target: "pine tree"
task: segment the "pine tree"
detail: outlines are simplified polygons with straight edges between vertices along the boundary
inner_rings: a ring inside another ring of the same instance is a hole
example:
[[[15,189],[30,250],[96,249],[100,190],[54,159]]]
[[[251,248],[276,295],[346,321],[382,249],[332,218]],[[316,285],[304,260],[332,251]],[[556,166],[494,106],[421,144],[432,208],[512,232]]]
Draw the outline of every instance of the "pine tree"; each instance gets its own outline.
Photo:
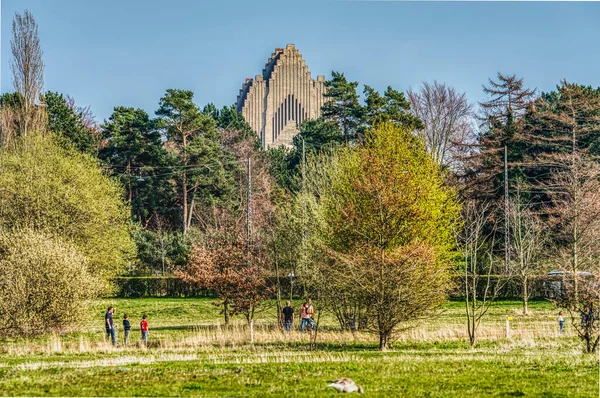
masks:
[[[63,146],[74,148],[81,152],[93,154],[97,154],[98,146],[98,138],[95,134],[95,131],[86,126],[83,116],[82,109],[74,106],[74,101],[69,97],[59,93],[48,91],[44,96],[48,117],[48,129],[56,135],[59,143]]]
[[[483,92],[489,96],[487,101],[480,103],[482,114],[480,118],[482,122],[482,133],[479,137],[477,145],[480,149],[468,161],[470,170],[470,174],[467,179],[468,190],[473,197],[490,201],[496,201],[505,196],[504,177],[504,166],[505,146],[507,151],[508,171],[508,177],[510,184],[515,184],[524,178],[522,166],[524,147],[524,141],[521,135],[523,117],[532,105],[537,91],[525,87],[523,79],[498,73],[496,81],[489,79],[489,86],[483,86]]]
[[[149,118],[148,114],[143,110],[120,106],[115,108],[112,114],[102,126],[104,146],[99,152],[99,156],[106,164],[110,171],[122,184],[125,188],[126,194],[125,200],[130,204],[132,218],[144,227],[148,226],[157,215],[161,215],[176,219],[174,193],[168,177],[163,175],[171,170],[171,165],[155,122]]]
[[[216,122],[211,115],[203,113],[193,101],[193,92],[188,90],[168,89],[165,95],[161,98],[159,109],[155,112],[159,118],[159,127],[163,129],[168,141],[168,146],[176,160],[173,176],[177,181],[181,195],[182,219],[183,231],[184,235],[191,225],[193,217],[194,207],[200,202],[207,204],[230,200],[235,190],[230,171],[237,166],[232,156],[223,150],[222,143],[222,137],[217,129]]]
[[[343,73],[332,71],[332,79],[326,82],[326,93],[324,94],[326,101],[322,108],[322,115],[325,119],[329,119],[338,123],[341,128],[343,135],[345,144],[348,145],[350,141],[356,138],[361,121],[362,108],[359,103],[359,98],[356,90],[359,82],[349,82],[346,78]]]
[[[365,85],[364,87],[365,103],[366,105],[363,112],[363,128],[371,127],[378,123],[390,122],[398,126],[403,126],[410,130],[421,129],[424,127],[423,122],[416,116],[410,113],[410,104],[405,95],[389,86],[387,88],[383,95],[379,94],[376,90],[369,86]]]

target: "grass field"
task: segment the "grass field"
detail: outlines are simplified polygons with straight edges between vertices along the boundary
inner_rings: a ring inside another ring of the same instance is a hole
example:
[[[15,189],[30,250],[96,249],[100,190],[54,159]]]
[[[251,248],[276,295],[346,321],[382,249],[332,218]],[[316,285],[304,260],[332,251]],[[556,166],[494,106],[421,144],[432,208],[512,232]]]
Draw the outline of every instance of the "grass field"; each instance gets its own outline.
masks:
[[[481,327],[481,340],[477,348],[472,349],[467,345],[463,303],[450,301],[438,315],[413,324],[398,336],[390,351],[377,352],[376,336],[338,332],[333,319],[323,314],[315,350],[311,351],[308,334],[294,333],[287,335],[272,326],[275,311],[272,307],[259,314],[255,329],[255,343],[250,345],[248,329],[240,317],[229,329],[220,328],[221,315],[210,299],[184,299],[155,298],[97,300],[91,308],[89,327],[78,332],[25,339],[4,340],[0,342],[0,394],[12,396],[26,395],[83,396],[220,396],[251,397],[296,395],[317,396],[334,396],[336,392],[326,387],[327,381],[343,376],[352,378],[364,387],[368,396],[444,397],[495,396],[589,397],[598,395],[598,366],[594,356],[583,354],[568,320],[565,336],[557,336],[556,311],[549,302],[532,302],[529,316],[520,315],[520,302],[504,301],[494,304]],[[138,330],[132,330],[133,346],[112,348],[103,342],[103,315],[108,305],[117,307],[115,318],[120,320],[125,312],[129,313],[135,328],[144,312],[149,317],[151,345],[147,348],[137,346]],[[513,317],[510,339],[505,338],[505,315]]]

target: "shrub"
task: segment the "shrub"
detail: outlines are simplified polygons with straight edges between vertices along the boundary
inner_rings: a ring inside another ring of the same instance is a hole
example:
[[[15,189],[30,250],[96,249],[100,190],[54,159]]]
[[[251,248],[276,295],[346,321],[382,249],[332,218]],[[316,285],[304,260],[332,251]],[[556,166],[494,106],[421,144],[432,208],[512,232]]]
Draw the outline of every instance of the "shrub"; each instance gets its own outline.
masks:
[[[38,133],[32,133],[0,148],[0,228],[7,230],[27,228],[61,238],[73,244],[86,258],[90,272],[107,280],[123,272],[135,254],[135,246],[130,234],[130,224],[128,208],[122,201],[122,188],[104,173],[97,160],[90,156],[63,149],[48,136]]]
[[[85,311],[86,300],[92,297],[102,286],[101,280],[91,275],[86,258],[74,245],[47,234],[27,229],[18,231],[0,231],[0,306],[0,333],[7,335],[22,334],[34,334],[61,329],[74,323]]]

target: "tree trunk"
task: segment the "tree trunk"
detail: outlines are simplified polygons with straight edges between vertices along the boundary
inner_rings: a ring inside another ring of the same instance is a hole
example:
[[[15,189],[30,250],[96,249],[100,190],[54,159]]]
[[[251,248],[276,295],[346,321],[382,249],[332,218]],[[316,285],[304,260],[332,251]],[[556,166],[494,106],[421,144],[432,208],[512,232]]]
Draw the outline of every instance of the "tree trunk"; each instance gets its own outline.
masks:
[[[600,340],[600,336],[597,336],[595,339],[591,349],[591,352],[595,352],[597,348],[598,344]]]
[[[128,203],[131,204],[133,198],[131,178],[131,163],[129,162],[127,163],[126,172],[128,176]],[[130,215],[132,212],[132,210],[130,206]]]
[[[23,135],[26,136],[27,136],[28,132],[28,128],[29,110],[28,104],[27,93],[24,99],[23,98],[24,102],[24,127]]]
[[[380,330],[379,349],[381,351],[386,351],[388,347],[389,343],[389,335],[387,332],[381,331]]]
[[[163,230],[160,233],[161,239],[160,237],[161,247],[161,259],[162,271],[163,277],[165,274],[165,254],[164,239],[165,239]]]
[[[524,315],[528,315],[528,294],[529,296],[528,289],[528,278],[524,276],[523,280],[522,285],[522,289],[523,309],[523,313]]]
[[[275,238],[273,235],[273,241],[274,263],[275,267],[276,285],[276,299],[277,317],[279,325],[283,327],[283,320],[281,316],[282,312],[281,287],[281,283],[279,273],[279,265],[277,256],[277,252]]]
[[[587,353],[591,353],[591,340],[589,335],[587,331],[586,332],[586,337],[585,335],[586,345],[586,351]]]
[[[187,214],[188,219],[186,223],[187,227],[185,228],[189,229],[191,226],[192,219],[193,217],[193,213],[195,202],[195,195],[196,189],[194,189],[194,191],[192,193],[192,197],[189,208],[188,215]]]
[[[469,340],[471,348],[475,348],[475,347],[477,343],[476,337],[475,333],[471,333],[469,337]]]

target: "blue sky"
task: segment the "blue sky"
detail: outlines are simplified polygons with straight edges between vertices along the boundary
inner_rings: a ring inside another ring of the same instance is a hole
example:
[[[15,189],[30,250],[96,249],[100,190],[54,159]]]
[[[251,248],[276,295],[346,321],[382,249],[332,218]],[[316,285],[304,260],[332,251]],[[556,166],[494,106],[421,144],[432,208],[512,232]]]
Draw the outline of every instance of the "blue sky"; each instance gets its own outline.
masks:
[[[482,100],[481,85],[497,72],[514,73],[525,78],[526,84],[544,91],[551,90],[563,78],[587,85],[600,86],[600,3],[428,2],[358,1],[282,1],[103,0],[1,0],[1,92],[12,90],[9,66],[11,21],[16,11],[30,10],[38,22],[45,63],[45,89],[71,94],[79,105],[90,105],[100,121],[109,116],[114,106],[122,105],[140,107],[153,114],[160,98],[167,88],[192,89],[200,106],[212,101],[218,106],[233,104],[243,79],[259,74],[274,48],[295,42],[314,76],[337,70],[344,72],[349,78],[382,90],[388,85],[400,90],[418,86],[423,81],[439,80],[466,92],[472,102]]]

